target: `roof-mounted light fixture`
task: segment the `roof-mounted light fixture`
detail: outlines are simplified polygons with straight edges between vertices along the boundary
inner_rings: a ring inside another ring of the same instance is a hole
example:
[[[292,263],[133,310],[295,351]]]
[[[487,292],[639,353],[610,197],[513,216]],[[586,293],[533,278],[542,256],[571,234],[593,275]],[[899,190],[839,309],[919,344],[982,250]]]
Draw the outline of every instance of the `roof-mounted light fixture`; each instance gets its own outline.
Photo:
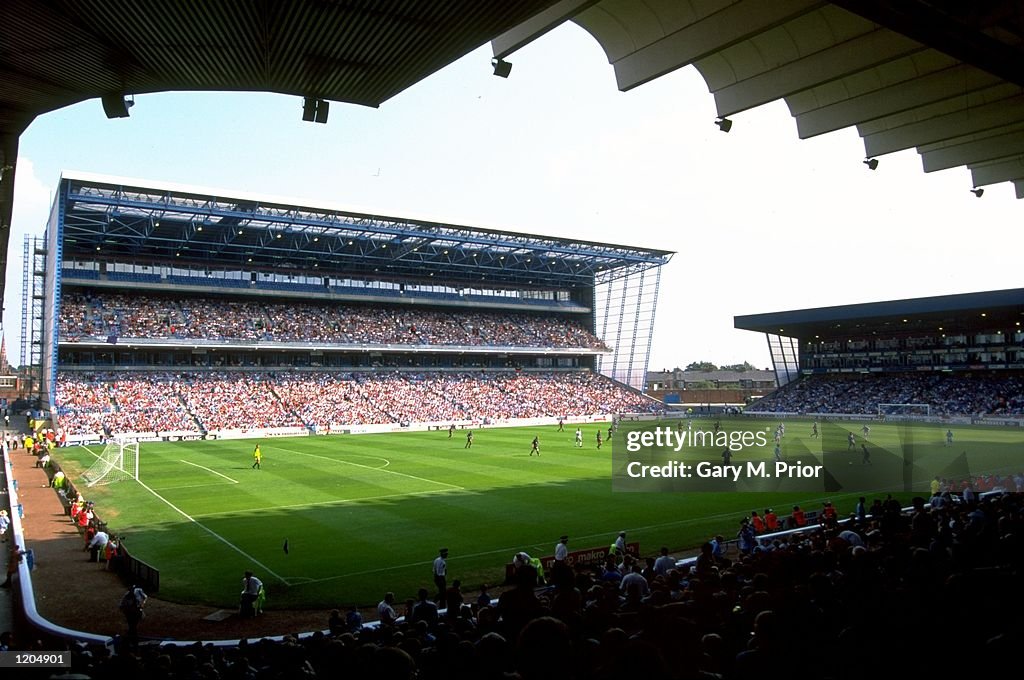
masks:
[[[129,110],[134,104],[134,98],[129,99],[122,93],[111,93],[106,95],[102,96],[101,101],[105,115],[109,119],[129,117]]]
[[[313,122],[325,124],[327,122],[329,113],[329,102],[325,100],[311,97],[304,98],[302,120],[308,122]]]
[[[491,61],[493,69],[493,75],[504,78],[508,78],[512,69],[512,64],[500,58],[495,57]]]

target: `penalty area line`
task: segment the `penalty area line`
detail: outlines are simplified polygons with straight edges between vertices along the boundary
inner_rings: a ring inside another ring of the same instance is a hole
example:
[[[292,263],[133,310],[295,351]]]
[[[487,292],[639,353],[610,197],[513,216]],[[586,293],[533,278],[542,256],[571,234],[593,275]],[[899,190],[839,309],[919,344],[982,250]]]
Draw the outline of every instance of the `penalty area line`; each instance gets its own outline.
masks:
[[[203,524],[176,506],[140,480],[136,479],[137,483],[176,512],[229,547],[248,559],[287,586],[291,585],[288,580],[281,576],[252,556],[219,534]],[[83,446],[83,448],[95,457],[100,458],[97,454],[87,447]],[[209,470],[215,474],[220,474],[213,471]]]
[[[180,462],[200,468],[225,479],[232,483],[237,484],[239,483],[238,480],[235,480],[206,466],[199,465],[183,459],[180,459]]]
[[[212,536],[240,554],[287,586],[290,585],[289,581],[227,539],[203,524],[176,506],[140,480],[136,480],[138,484],[179,514]]]

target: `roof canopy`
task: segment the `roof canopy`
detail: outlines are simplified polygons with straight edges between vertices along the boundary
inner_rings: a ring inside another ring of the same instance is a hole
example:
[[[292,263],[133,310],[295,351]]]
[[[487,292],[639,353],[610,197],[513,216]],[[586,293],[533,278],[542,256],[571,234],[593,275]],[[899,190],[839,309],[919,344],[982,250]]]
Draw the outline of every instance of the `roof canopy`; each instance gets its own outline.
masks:
[[[1013,180],[1019,197],[1024,196],[1024,19],[1020,1],[874,0],[517,0],[509,2],[470,0],[328,0],[167,2],[156,0],[5,0],[0,35],[0,269],[6,272],[18,138],[36,116],[87,98],[172,90],[236,90],[269,91],[375,106],[494,37],[494,54],[504,56],[571,18],[603,46],[622,91],[692,63],[707,81],[720,116],[730,116],[777,99],[786,99],[802,138],[856,125],[870,157],[916,147],[926,172],[968,165],[975,186]]]
[[[1019,0],[956,2],[945,0],[709,0],[565,0],[491,42],[495,56],[506,56],[569,18],[587,31],[601,44],[614,70],[619,89],[625,91],[691,64],[702,74],[714,98],[719,117],[733,116],[769,102],[785,99],[802,139],[856,125],[869,158],[916,147],[926,172],[964,166],[970,168],[974,187],[1013,180],[1019,199],[1024,195],[1024,7]]]
[[[1003,290],[849,305],[740,316],[734,317],[734,326],[739,329],[757,331],[802,339],[819,338],[823,339],[870,335],[874,333],[895,335],[916,332],[944,332],[1020,328],[1024,320],[1024,289]]]
[[[4,0],[0,34],[0,251],[0,271],[6,271],[18,138],[37,115],[92,98],[164,91],[268,91],[371,106],[376,106],[550,5],[556,0],[516,0],[512,2],[483,2],[479,0],[316,0],[246,1],[82,0],[55,3],[49,0]]]
[[[476,287],[563,288],[592,285],[668,263],[673,252],[541,236],[290,203],[255,195],[229,194],[82,174],[64,174],[57,200],[63,201],[63,256],[65,260],[110,261],[206,268],[237,268],[295,274],[472,285]]]

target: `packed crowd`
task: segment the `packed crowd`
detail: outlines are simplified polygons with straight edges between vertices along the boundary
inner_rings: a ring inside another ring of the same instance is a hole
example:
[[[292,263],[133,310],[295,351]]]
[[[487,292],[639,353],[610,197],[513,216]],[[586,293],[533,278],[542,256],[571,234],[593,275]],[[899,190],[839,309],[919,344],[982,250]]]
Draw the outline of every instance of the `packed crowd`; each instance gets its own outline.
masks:
[[[346,374],[322,373],[306,374],[287,374],[279,376],[276,382],[276,391],[281,394],[303,422],[322,429],[334,423],[362,425],[385,422],[387,417],[376,405],[359,383]]]
[[[879,404],[929,404],[932,415],[998,415],[1012,416],[1024,414],[1024,376],[1018,372],[990,372],[970,375],[925,373],[812,375],[794,382],[759,400],[746,410],[752,412],[776,412],[877,414]]]
[[[107,293],[97,296],[67,290],[62,297],[59,330],[61,337],[73,339],[88,337],[106,338],[112,335],[140,338],[172,337],[183,324],[179,309],[166,301],[141,295],[130,295],[115,293]]]
[[[155,375],[154,380],[138,381],[126,376],[120,376],[115,379],[110,389],[116,407],[106,424],[110,430],[116,432],[146,431],[138,428],[145,426],[154,430],[165,431],[186,431],[195,429],[195,421],[188,413],[182,410],[180,402],[172,397],[168,399],[169,394],[173,395],[175,380],[173,374],[165,373]]]
[[[320,431],[333,425],[360,425],[378,423],[447,422],[455,420],[474,420],[648,412],[659,410],[661,404],[625,388],[600,375],[587,372],[563,373],[348,373],[309,372],[297,373],[222,372],[59,373],[57,384],[57,412],[60,425],[67,434],[193,431],[287,427],[314,427]]]
[[[182,403],[202,426],[204,430],[292,427],[301,427],[305,425],[293,411],[284,404],[275,392],[276,382],[272,374],[233,372],[216,372],[207,374],[193,374],[175,384]]]
[[[96,379],[92,376],[62,376],[58,380],[56,388],[57,415],[63,431],[72,435],[100,432],[104,430],[104,419],[109,417],[113,410],[109,393],[106,386],[106,381]]]
[[[71,340],[94,338],[154,339],[159,338],[248,341],[311,342],[338,344],[383,344],[449,346],[496,346],[586,348],[604,349],[603,343],[577,320],[550,315],[499,311],[449,311],[392,307],[220,300],[207,298],[170,298],[150,296],[68,291],[62,298],[59,337]]]
[[[183,406],[177,391],[177,375],[167,372],[146,373],[144,380],[129,374],[106,373],[84,374],[61,374],[57,382],[56,397],[58,418],[64,432],[70,435],[105,432],[112,434],[120,432],[179,431],[194,431],[198,428],[195,420]]]
[[[376,627],[363,626],[360,617],[333,612],[326,629],[301,639],[296,635],[220,647],[209,645],[123,645],[115,651],[80,646],[72,650],[72,670],[89,678],[153,677],[165,680],[359,677],[440,679],[639,678],[658,680],[701,678],[861,678],[878,673],[903,678],[939,662],[946,675],[977,674],[979,665],[994,669],[1016,667],[1020,639],[1015,617],[1024,597],[1017,580],[1024,565],[1024,495],[1008,494],[979,498],[965,495],[935,506],[916,496],[909,514],[892,498],[849,508],[849,522],[827,519],[796,533],[763,539],[748,549],[725,551],[720,537],[703,545],[695,562],[680,568],[664,548],[659,555],[637,560],[613,547],[602,566],[553,569],[540,587],[535,562],[516,553],[511,585],[495,602],[486,594],[465,593],[455,581],[437,598],[425,587],[401,609],[401,597],[388,592],[378,607],[383,619]]]

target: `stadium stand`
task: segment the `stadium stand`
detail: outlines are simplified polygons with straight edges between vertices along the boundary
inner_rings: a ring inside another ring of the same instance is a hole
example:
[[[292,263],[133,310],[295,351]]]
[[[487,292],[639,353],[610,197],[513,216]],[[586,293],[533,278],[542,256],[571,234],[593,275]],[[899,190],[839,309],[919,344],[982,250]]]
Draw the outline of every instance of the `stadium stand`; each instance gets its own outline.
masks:
[[[941,492],[930,503],[918,496],[906,508],[893,497],[877,498],[863,518],[823,523],[761,537],[754,549],[722,555],[706,545],[697,560],[686,560],[661,575],[653,572],[653,559],[562,571],[548,586],[535,588],[536,570],[527,564],[515,570],[512,586],[497,599],[478,603],[456,594],[434,619],[419,620],[408,607],[395,625],[357,623],[304,634],[220,643],[154,641],[136,646],[121,637],[113,647],[81,643],[67,646],[73,672],[87,678],[155,676],[172,680],[188,678],[337,677],[340,672],[357,677],[404,678],[616,678],[632,674],[646,679],[703,678],[857,678],[877,668],[897,677],[907,677],[938,649],[957,649],[942,665],[953,674],[975,670],[979,659],[1002,668],[1013,662],[1019,635],[1012,615],[1024,602],[1016,581],[1024,564],[1024,545],[1019,538],[1024,515],[1024,494],[983,494]],[[630,595],[642,581],[644,596]]]
[[[340,373],[318,372],[286,373],[224,371],[204,372],[160,372],[60,373],[57,388],[58,423],[68,434],[190,431],[283,427],[327,428],[333,425],[351,425],[545,417],[623,413],[655,412],[661,405],[590,372],[537,374],[531,373]]]
[[[662,405],[642,394],[662,266],[672,252],[508,232],[201,193],[176,187],[143,185],[69,173],[62,176],[57,224],[33,244],[28,281],[46,294],[30,311],[32,365],[41,401],[38,411],[72,444],[126,435],[146,441],[213,436],[236,437],[319,433],[337,427],[363,432],[456,424],[474,428],[515,419],[593,418],[610,426],[613,414],[659,411]],[[181,674],[229,677],[312,677],[327,672],[325,655],[311,665],[297,653],[287,673],[272,660],[293,643],[280,641],[226,648],[212,661],[203,650],[189,659],[168,647],[96,649],[78,673],[113,677],[127,671],[173,678]],[[474,614],[442,620],[466,644],[476,644],[473,629],[513,638],[508,621],[529,619],[512,613],[509,598],[483,611],[483,628]],[[373,654],[374,628],[365,628],[323,654],[338,655],[347,675],[363,663],[342,657]],[[497,659],[504,651],[492,647],[486,672],[474,664],[459,672],[461,677],[484,677],[515,668]],[[446,630],[403,624],[409,640],[446,639]],[[124,226],[135,235],[109,249],[110,229]],[[381,631],[382,657],[398,653],[390,631]],[[374,676],[393,677],[395,668],[378,659]],[[116,518],[116,506],[101,508],[103,518]],[[431,664],[412,649],[418,665]],[[129,194],[131,206],[113,204]]]
[[[874,415],[882,405],[927,405],[933,417],[1012,417],[1024,414],[1024,330],[1024,289],[1011,289],[738,316],[734,320],[735,327],[765,333],[780,390],[750,406],[747,411],[831,414]]]
[[[956,374],[858,374],[812,375],[792,383],[748,406],[747,412],[773,412],[877,415],[879,404],[929,404],[933,416],[1024,416],[1024,375],[1017,373],[976,372],[968,375]]]
[[[91,338],[148,339],[199,339],[210,340],[393,344],[424,345],[547,347],[604,349],[605,345],[578,322],[549,315],[475,311],[447,312],[435,310],[298,303],[255,302],[204,298],[177,298],[85,291],[69,291],[63,298],[59,332],[62,338],[72,341]]]

